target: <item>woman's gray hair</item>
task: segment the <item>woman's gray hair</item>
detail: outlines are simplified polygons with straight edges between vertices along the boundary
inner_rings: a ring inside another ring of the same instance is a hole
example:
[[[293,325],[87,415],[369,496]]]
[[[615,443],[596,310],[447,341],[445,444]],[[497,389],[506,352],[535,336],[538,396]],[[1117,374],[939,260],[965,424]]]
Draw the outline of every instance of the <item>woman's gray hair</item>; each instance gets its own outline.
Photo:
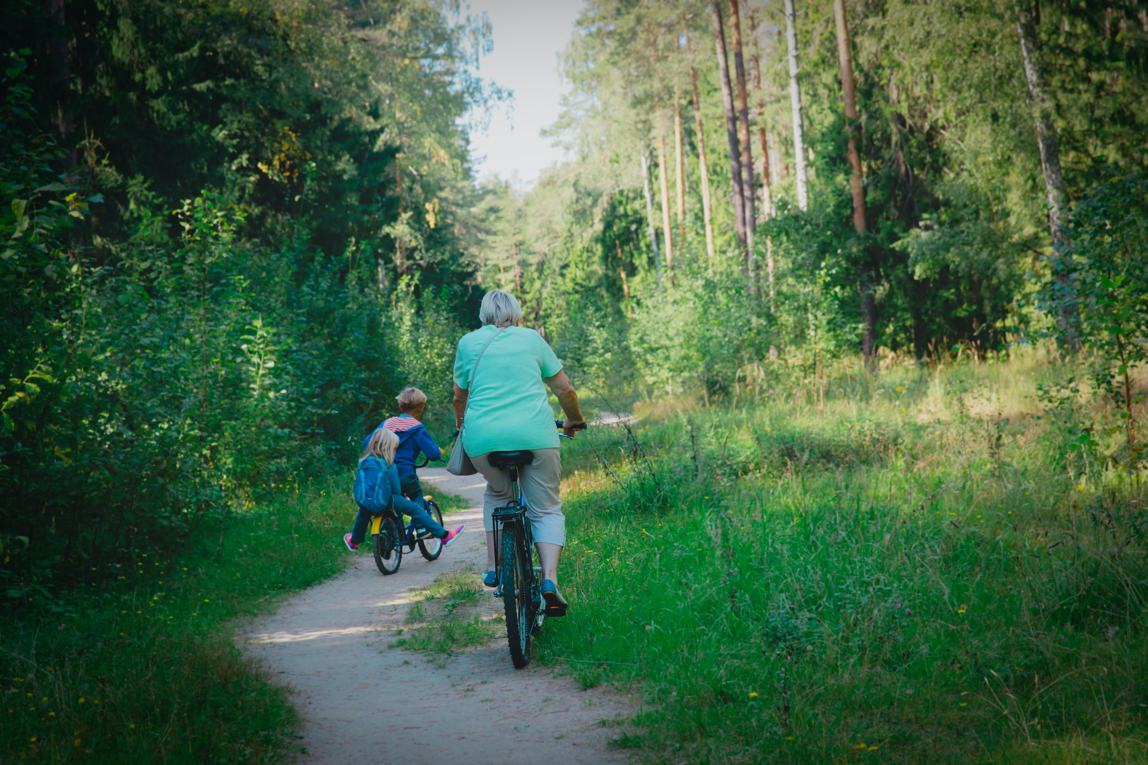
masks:
[[[501,290],[493,290],[486,293],[481,303],[479,317],[483,325],[493,325],[497,327],[505,327],[517,324],[523,317],[522,309],[514,296]]]

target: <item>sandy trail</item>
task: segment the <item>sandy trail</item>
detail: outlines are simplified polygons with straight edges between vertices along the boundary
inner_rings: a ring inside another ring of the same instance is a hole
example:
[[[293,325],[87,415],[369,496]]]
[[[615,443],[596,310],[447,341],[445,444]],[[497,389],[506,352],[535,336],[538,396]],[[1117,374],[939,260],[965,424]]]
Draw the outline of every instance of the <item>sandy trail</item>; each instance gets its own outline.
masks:
[[[304,722],[302,763],[498,763],[563,764],[625,762],[625,756],[607,745],[619,730],[602,722],[626,719],[634,713],[618,695],[603,690],[581,691],[573,681],[533,664],[516,671],[510,662],[504,634],[488,646],[449,657],[438,668],[427,661],[427,655],[390,648],[415,592],[448,571],[480,572],[485,563],[481,512],[482,476],[455,477],[438,468],[420,472],[428,487],[465,498],[468,509],[446,514],[447,527],[465,523],[467,531],[431,564],[416,552],[405,555],[396,575],[382,577],[365,545],[345,573],[288,599],[274,612],[245,627],[238,638],[245,652],[263,665],[275,681],[292,689]],[[500,614],[501,604],[489,597],[482,608]]]

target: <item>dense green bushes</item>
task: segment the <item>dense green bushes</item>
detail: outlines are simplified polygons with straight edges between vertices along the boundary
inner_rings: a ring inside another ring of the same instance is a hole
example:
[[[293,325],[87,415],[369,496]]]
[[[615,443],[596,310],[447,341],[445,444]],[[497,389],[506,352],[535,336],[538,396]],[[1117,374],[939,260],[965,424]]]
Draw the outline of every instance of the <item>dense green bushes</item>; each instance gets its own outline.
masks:
[[[471,181],[461,116],[487,96],[465,64],[472,45],[484,45],[484,27],[425,3],[282,3],[162,4],[93,0],[57,6],[26,2],[13,6],[2,38],[4,62],[0,174],[0,312],[5,328],[0,346],[0,591],[7,604],[27,603],[59,585],[106,577],[127,557],[181,546],[193,524],[292,486],[349,458],[362,433],[394,405],[390,397],[406,384],[422,385],[432,396],[432,414],[448,416],[450,346],[476,307],[464,245],[465,203]],[[418,29],[396,54],[390,37],[403,27]],[[406,58],[423,47],[436,53],[424,60]],[[415,102],[427,113],[408,123]],[[391,60],[393,77],[375,76]]]

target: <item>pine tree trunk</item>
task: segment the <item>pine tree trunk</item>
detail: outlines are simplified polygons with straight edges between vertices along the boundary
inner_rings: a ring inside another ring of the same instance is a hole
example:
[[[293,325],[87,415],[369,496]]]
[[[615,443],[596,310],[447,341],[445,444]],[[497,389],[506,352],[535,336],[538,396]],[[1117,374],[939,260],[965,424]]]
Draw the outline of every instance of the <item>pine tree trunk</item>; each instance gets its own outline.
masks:
[[[762,74],[760,47],[756,37],[757,23],[756,16],[751,7],[748,14],[748,19],[750,26],[753,31],[755,44],[752,50],[752,60],[754,84],[758,96],[757,105],[757,117],[759,144],[762,161],[762,213],[764,219],[771,219],[773,212],[773,198],[771,184],[771,175],[769,145],[765,123],[766,96]]]
[[[674,94],[675,167],[676,194],[676,214],[678,226],[680,248],[684,248],[686,240],[685,200],[685,172],[683,138],[683,129],[681,115],[680,93],[675,85]]]
[[[859,117],[856,106],[856,94],[851,55],[851,46],[844,4],[844,0],[834,0],[840,77],[843,91],[844,112],[846,120],[847,140],[847,152],[851,170],[850,183],[853,212],[853,223],[855,231],[859,234],[867,233],[866,201],[863,180],[863,174],[858,147]]]
[[[808,209],[808,184],[804,153],[802,108],[800,90],[797,78],[798,72],[798,55],[795,13],[793,0],[785,0],[786,29],[789,71],[789,83],[793,130],[794,161],[798,206],[803,211]]]
[[[715,46],[718,62],[726,124],[727,139],[729,144],[731,169],[732,200],[735,214],[735,230],[737,238],[743,249],[743,255],[746,255],[746,225],[741,184],[741,165],[736,123],[726,50],[724,29],[720,9],[717,0],[713,0],[711,7],[715,33]]]
[[[757,35],[757,20],[751,6],[748,18],[754,41],[752,60],[755,87],[758,95],[758,128],[760,151],[762,159],[762,206],[764,219],[769,220],[773,215],[773,198],[772,194],[769,143],[765,126],[765,112],[766,98],[762,75],[759,39]],[[771,308],[774,306],[776,295],[774,276],[775,269],[771,239],[767,237],[765,251],[767,290]]]
[[[45,69],[50,75],[51,91],[56,98],[55,113],[52,118],[62,147],[67,150],[67,163],[69,167],[74,166],[77,160],[76,151],[72,145],[73,129],[70,106],[68,102],[69,84],[71,77],[71,58],[69,52],[69,33],[64,0],[46,0],[46,16],[50,21],[44,34],[47,50]]]
[[[715,252],[712,219],[710,191],[706,152],[704,138],[704,127],[701,112],[696,69],[691,65],[690,70],[696,139],[698,150],[700,183],[702,195],[704,225],[706,242],[707,261],[712,262]]]
[[[396,154],[394,158],[395,170],[395,192],[398,199],[398,217],[400,221],[405,213],[403,182],[401,167],[401,154]],[[396,246],[394,260],[396,274],[400,277],[405,274],[407,269],[406,244],[401,234],[394,239]]]
[[[514,274],[515,292],[516,296],[522,296],[522,266],[521,257],[517,243],[513,247],[514,262],[515,266]]]
[[[649,175],[649,163],[644,149],[640,157],[643,180],[643,189],[647,216],[648,232],[652,247],[655,267],[656,281],[660,287],[662,276],[662,268],[655,221]]]
[[[662,218],[663,237],[665,248],[665,260],[667,276],[670,284],[674,284],[673,249],[668,182],[668,169],[666,161],[666,144],[663,127],[658,127],[658,156],[660,191],[660,199]]]
[[[1080,348],[1075,311],[1075,288],[1064,256],[1068,245],[1064,228],[1064,218],[1068,208],[1068,197],[1060,163],[1057,133],[1052,121],[1052,106],[1044,88],[1043,75],[1040,67],[1035,20],[1026,0],[1014,0],[1024,70],[1031,101],[1048,207],[1049,228],[1053,244],[1052,266],[1058,294],[1057,324],[1066,345],[1072,352]]]
[[[847,132],[847,150],[851,171],[850,181],[853,211],[853,225],[856,233],[863,237],[867,232],[866,202],[861,162],[858,146],[859,118],[856,106],[855,83],[852,64],[850,39],[844,0],[834,0],[838,54]],[[862,320],[864,328],[862,343],[863,358],[867,368],[872,368],[875,361],[876,341],[876,313],[874,291],[875,281],[870,260],[867,253],[863,258],[859,288]]]
[[[735,64],[738,122],[737,126],[742,182],[743,206],[746,224],[746,256],[744,270],[751,292],[756,288],[754,233],[756,225],[754,178],[746,74],[743,52],[739,6],[740,0],[730,0],[730,22],[732,33],[733,56]]]

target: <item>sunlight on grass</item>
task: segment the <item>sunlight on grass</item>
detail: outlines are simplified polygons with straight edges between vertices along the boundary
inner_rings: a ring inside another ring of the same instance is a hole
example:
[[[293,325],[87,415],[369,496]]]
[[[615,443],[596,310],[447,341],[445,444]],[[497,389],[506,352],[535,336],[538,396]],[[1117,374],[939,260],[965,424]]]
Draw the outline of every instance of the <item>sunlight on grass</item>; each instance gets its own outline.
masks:
[[[441,575],[430,585],[412,594],[413,603],[406,615],[404,636],[392,645],[396,647],[429,653],[432,657],[441,657],[463,649],[487,644],[501,632],[501,622],[496,614],[484,613],[480,605],[488,597],[472,572],[452,572]]]
[[[538,645],[542,662],[563,662],[583,685],[611,682],[638,688],[649,703],[633,742],[650,762],[878,762],[1141,762],[1148,734],[1148,495],[1099,445],[1045,414],[1057,402],[1044,392],[1068,374],[1038,351],[1011,362],[969,363],[932,371],[907,364],[866,382],[851,376],[827,382],[824,400],[795,385],[746,408],[650,407],[634,444],[622,430],[602,429],[564,449],[569,541],[563,564],[570,616],[547,624]]]

